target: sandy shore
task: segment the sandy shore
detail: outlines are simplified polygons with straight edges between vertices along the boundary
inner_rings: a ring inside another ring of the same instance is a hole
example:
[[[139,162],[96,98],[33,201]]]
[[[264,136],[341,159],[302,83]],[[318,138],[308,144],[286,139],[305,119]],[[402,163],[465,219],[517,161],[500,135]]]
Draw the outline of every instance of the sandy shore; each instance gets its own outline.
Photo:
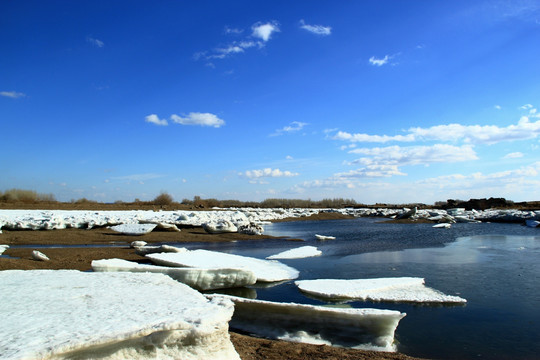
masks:
[[[141,237],[125,236],[104,228],[100,228],[88,230],[75,229],[40,231],[4,231],[0,236],[0,244],[15,245],[26,245],[30,247],[18,248],[9,248],[3,254],[9,256],[0,258],[0,270],[17,269],[72,269],[87,271],[91,269],[91,261],[108,258],[119,258],[134,261],[146,261],[143,257],[138,255],[128,245],[135,240],[143,240],[149,243],[164,242],[219,242],[223,241],[255,239],[263,241],[270,236],[254,236],[239,234],[224,234],[212,235],[205,233],[201,227],[185,228],[180,232],[152,232]],[[231,340],[243,360],[256,359],[289,359],[293,360],[308,359],[415,359],[402,354],[374,352],[315,345],[293,343],[289,342],[261,339],[231,332]],[[50,261],[36,261],[32,259],[31,252],[35,249],[40,250],[49,257]],[[334,219],[339,217],[335,214],[329,213],[309,218],[309,220]],[[40,249],[39,245],[68,245],[77,247],[48,248]],[[285,241],[299,239],[285,239]]]

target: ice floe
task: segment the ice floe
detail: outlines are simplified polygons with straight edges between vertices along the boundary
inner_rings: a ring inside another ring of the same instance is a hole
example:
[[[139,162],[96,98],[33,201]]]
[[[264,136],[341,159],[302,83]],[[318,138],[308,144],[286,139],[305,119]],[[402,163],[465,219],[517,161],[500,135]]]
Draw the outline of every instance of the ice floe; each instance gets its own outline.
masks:
[[[9,245],[0,245],[0,255],[2,255],[4,251],[6,251],[9,247]]]
[[[31,255],[34,260],[41,261],[49,261],[50,259],[46,255],[41,252],[37,250],[33,250],[31,254]]]
[[[266,257],[266,259],[294,259],[312,257],[319,256],[323,253],[314,246],[303,246],[298,248],[292,249],[273,255]]]
[[[2,359],[171,359],[240,359],[231,342],[228,333],[228,324],[233,312],[233,302],[223,298],[208,300],[203,295],[187,286],[161,274],[103,273],[87,273],[71,270],[35,270],[29,271],[9,270],[0,272],[0,292],[2,296],[0,303],[0,352]]]
[[[315,237],[319,240],[333,240],[337,238],[333,236],[319,235],[321,234],[319,234],[315,234]]]
[[[225,268],[215,269],[167,267],[144,264],[140,264],[133,262],[120,259],[105,259],[103,260],[94,260],[91,264],[93,270],[97,272],[138,272],[161,273],[169,276],[172,278],[198,290],[212,290],[216,289],[240,287],[254,284],[256,280],[254,273],[245,269],[235,269]]]
[[[233,317],[230,323],[231,328],[237,329],[260,336],[290,341],[384,351],[395,351],[394,334],[399,322],[406,314],[398,311],[389,310],[340,308],[299,304],[295,303],[280,303],[226,296],[225,297],[235,302],[235,309]],[[223,297],[223,295],[210,295],[209,298]]]
[[[176,252],[176,253],[180,252],[184,252],[188,250],[187,249],[182,247],[182,248],[164,244],[160,245],[153,245],[135,246],[133,247],[138,255],[144,256],[148,254],[155,253]]]
[[[123,224],[112,226],[109,228],[114,231],[122,234],[127,235],[137,236],[146,234],[150,232],[156,228],[157,224],[144,223],[142,224],[134,224]]]
[[[345,280],[331,279],[307,280],[296,281],[295,283],[302,292],[321,298],[333,300],[349,300],[356,299],[358,300],[400,302],[429,303],[465,303],[466,300],[457,296],[446,295],[439,291],[425,286],[425,280],[422,278],[408,277],[399,277],[397,278],[386,278],[364,279]]]
[[[180,253],[167,253],[149,254],[146,257],[156,264],[164,266],[214,268],[235,268],[251,270],[255,274],[257,281],[268,282],[272,282],[284,280],[289,280],[297,278],[299,274],[298,270],[276,261],[272,260],[265,260],[249,257],[206,250],[199,249],[197,250],[190,250]]]
[[[530,227],[535,228],[540,226],[540,221],[532,220],[527,220],[526,222],[526,226]]]
[[[434,228],[445,228],[447,229],[451,227],[451,224],[449,223],[441,223],[431,226]]]

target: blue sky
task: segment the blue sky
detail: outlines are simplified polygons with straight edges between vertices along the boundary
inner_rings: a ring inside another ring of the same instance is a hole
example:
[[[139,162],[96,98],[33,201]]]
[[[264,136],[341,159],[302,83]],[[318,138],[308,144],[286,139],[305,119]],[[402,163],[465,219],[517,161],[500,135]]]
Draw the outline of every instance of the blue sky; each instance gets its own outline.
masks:
[[[165,190],[177,200],[196,197],[261,201],[267,198],[352,198],[361,203],[433,202],[453,198],[503,197],[516,201],[540,199],[540,21],[540,1],[156,1],[44,1],[8,0],[0,2],[0,112],[1,130],[0,189],[21,188],[55,194],[58,200],[67,201],[84,197],[100,201],[151,199]]]

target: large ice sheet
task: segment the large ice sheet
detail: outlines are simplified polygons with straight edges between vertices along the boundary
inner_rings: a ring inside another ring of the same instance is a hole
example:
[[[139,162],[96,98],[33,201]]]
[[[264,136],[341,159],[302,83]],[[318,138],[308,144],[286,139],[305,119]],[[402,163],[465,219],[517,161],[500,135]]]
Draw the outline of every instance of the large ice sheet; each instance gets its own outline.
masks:
[[[181,253],[168,253],[150,254],[145,256],[158,265],[166,266],[187,267],[220,268],[233,268],[248,269],[254,273],[258,281],[266,282],[270,282],[295,279],[299,274],[298,270],[273,260],[265,260],[242,256],[200,249],[198,250],[188,251]]]
[[[145,224],[122,224],[110,227],[111,230],[121,233],[125,235],[130,235],[135,236],[147,234],[156,228],[157,224],[143,223]]]
[[[121,259],[106,259],[102,260],[94,260],[91,264],[93,270],[97,272],[145,272],[166,274],[172,278],[198,290],[209,290],[227,288],[241,287],[254,284],[256,280],[254,273],[245,269],[237,269],[225,268],[217,269],[195,268],[189,268],[167,267],[141,264]]]
[[[343,280],[333,279],[303,280],[294,282],[302,292],[325,299],[338,300],[353,299],[375,301],[406,302],[425,303],[465,303],[466,300],[457,296],[446,295],[439,291],[425,286],[424,278],[404,277],[398,278],[386,278]]]
[[[323,253],[314,246],[303,246],[298,248],[292,249],[273,255],[267,257],[267,259],[294,259],[312,257],[319,256]]]
[[[385,351],[395,351],[394,334],[399,322],[406,314],[391,310],[340,308],[308,305],[293,303],[280,303],[226,296],[235,302],[235,310],[230,327],[265,337],[299,342]],[[209,298],[219,297],[224,295],[213,295]]]
[[[101,273],[86,273],[69,270],[52,271],[48,270],[28,271],[12,270],[0,272],[0,320],[0,352],[2,359],[174,359],[240,359],[228,337],[228,324],[233,312],[233,303],[224,299],[214,299],[210,301],[196,291],[161,274]]]

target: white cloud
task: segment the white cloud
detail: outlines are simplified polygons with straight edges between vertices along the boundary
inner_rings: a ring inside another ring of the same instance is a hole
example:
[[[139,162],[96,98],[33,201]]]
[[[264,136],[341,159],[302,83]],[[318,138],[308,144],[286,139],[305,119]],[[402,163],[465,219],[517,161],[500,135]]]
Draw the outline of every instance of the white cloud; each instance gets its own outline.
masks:
[[[511,152],[513,153],[509,153],[502,158],[505,159],[511,159],[520,158],[524,156],[524,154],[520,152]]]
[[[354,142],[363,142],[384,143],[392,141],[405,142],[410,142],[415,141],[414,135],[410,134],[406,135],[397,135],[393,136],[383,135],[354,134],[341,131],[337,131],[339,132],[331,138],[335,140],[340,140]]]
[[[98,47],[101,48],[104,46],[104,42],[98,39],[94,38],[90,36],[89,35],[86,39],[86,41],[93,45]]]
[[[213,127],[218,128],[225,125],[225,121],[221,119],[215,115],[210,113],[190,112],[186,117],[182,117],[175,114],[171,115],[170,118],[173,122],[183,125],[190,125],[209,126]]]
[[[276,21],[272,21],[264,24],[260,22],[253,25],[252,28],[252,36],[258,38],[262,39],[266,43],[271,37],[273,33],[278,32],[280,31],[279,26],[279,25]]]
[[[230,34],[240,34],[245,30],[236,28],[231,28],[227,26],[225,26],[225,30],[224,28],[225,33]]]
[[[417,127],[408,129],[406,135],[396,135],[392,136],[386,135],[353,134],[346,132],[340,131],[332,137],[332,139],[353,142],[361,142],[384,143],[392,141],[401,142],[426,141],[446,141],[451,142],[462,141],[466,143],[479,144],[493,144],[505,141],[524,140],[536,138],[540,135],[540,120],[533,122],[529,118],[540,118],[536,113],[534,107],[528,110],[530,115],[521,117],[517,124],[512,124],[506,127],[500,127],[496,125],[466,125],[456,124],[438,125],[427,128]]]
[[[305,23],[302,19],[300,22],[300,27],[305,30],[314,34],[326,36],[331,34],[331,30],[332,28],[328,26],[316,25],[310,25]]]
[[[278,169],[266,168],[265,169],[257,170],[249,170],[244,173],[240,173],[241,176],[244,176],[251,179],[256,179],[264,177],[292,177],[300,175],[298,174],[300,173],[295,173],[288,171],[282,171]]]
[[[289,125],[277,130],[269,136],[277,136],[285,134],[283,133],[288,133],[297,132],[303,129],[308,123],[293,121]]]
[[[496,110],[500,110],[503,108],[499,105],[495,105],[494,107]]]
[[[384,65],[388,63],[390,59],[389,55],[385,55],[385,57],[381,59],[378,59],[373,56],[369,59],[369,63],[375,66],[377,66],[379,67]]]
[[[335,178],[340,178],[344,179],[351,178],[368,178],[389,177],[397,175],[402,176],[407,175],[399,170],[397,165],[381,164],[371,164],[363,168],[342,173],[335,174]]]
[[[26,94],[20,92],[12,91],[1,91],[0,93],[0,97],[1,96],[12,98],[17,98],[26,97]]]
[[[168,124],[167,120],[163,119],[159,119],[159,118],[156,114],[152,114],[145,117],[145,119],[146,122],[152,123],[156,125],[163,126],[167,126]]]
[[[405,147],[395,146],[371,148],[362,148],[349,151],[349,153],[366,155],[369,157],[364,157],[352,162],[366,165],[394,165],[398,166],[409,165],[426,165],[434,163],[448,163],[477,160],[478,158],[471,145],[465,145],[460,147],[444,144],[436,144],[432,146],[417,146]]]

